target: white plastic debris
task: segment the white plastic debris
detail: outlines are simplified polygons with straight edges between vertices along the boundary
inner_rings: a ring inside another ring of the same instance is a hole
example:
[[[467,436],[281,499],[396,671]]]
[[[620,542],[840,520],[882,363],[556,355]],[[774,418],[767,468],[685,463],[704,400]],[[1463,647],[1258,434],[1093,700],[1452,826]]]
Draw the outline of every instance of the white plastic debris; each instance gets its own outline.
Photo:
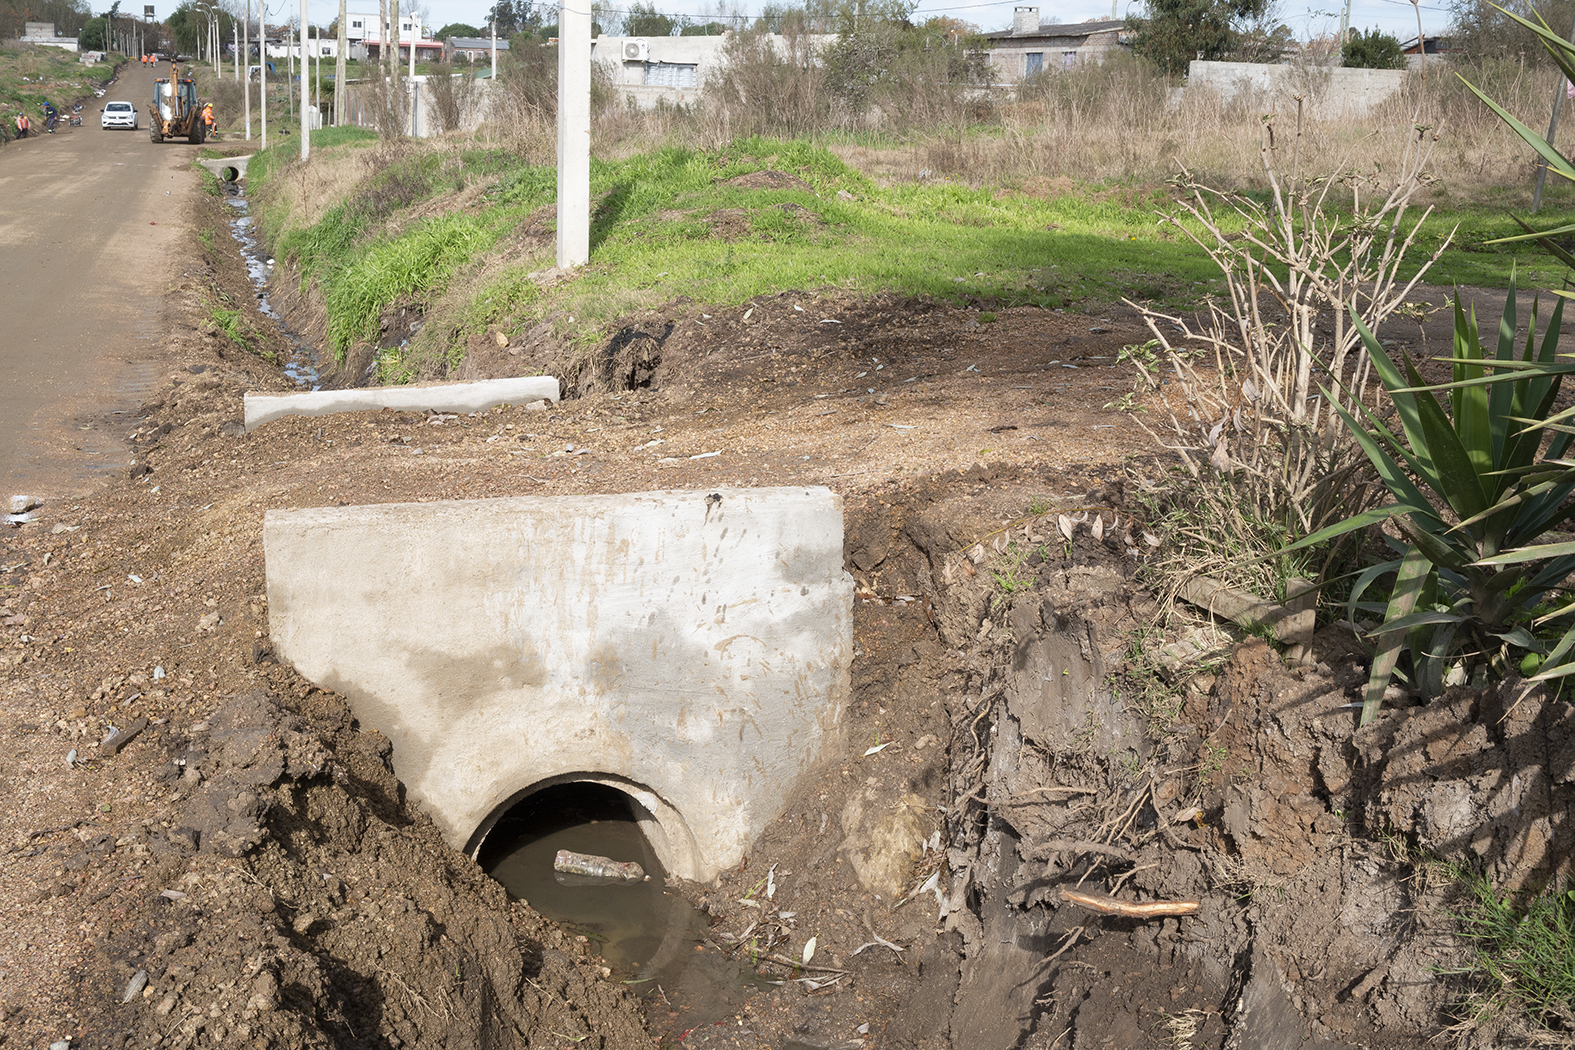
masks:
[[[617,879],[627,881],[640,881],[647,877],[642,867],[635,862],[618,862],[603,856],[576,853],[568,850],[558,850],[554,859],[554,870],[563,873],[598,878]]]

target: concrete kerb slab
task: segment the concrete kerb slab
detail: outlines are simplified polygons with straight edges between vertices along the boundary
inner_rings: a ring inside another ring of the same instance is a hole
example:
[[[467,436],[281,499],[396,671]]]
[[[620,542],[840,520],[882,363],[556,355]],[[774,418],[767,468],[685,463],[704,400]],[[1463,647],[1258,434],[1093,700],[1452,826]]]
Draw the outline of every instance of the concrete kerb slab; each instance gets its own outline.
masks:
[[[222,182],[238,182],[245,179],[249,162],[251,155],[213,159],[199,159],[197,163],[209,171]]]
[[[249,431],[269,421],[289,415],[315,416],[387,408],[404,410],[465,413],[484,411],[501,404],[518,405],[541,401],[557,402],[560,398],[560,382],[552,376],[514,377],[468,383],[344,389],[277,395],[248,392],[243,396],[245,429]]]
[[[595,782],[629,793],[664,865],[673,874],[706,881],[733,864],[842,741],[852,650],[852,580],[843,569],[842,499],[817,487],[690,491],[269,511],[263,523],[270,627],[276,651],[307,678],[346,697],[360,721],[392,739],[394,770],[454,847],[473,851],[509,805],[553,783]]]

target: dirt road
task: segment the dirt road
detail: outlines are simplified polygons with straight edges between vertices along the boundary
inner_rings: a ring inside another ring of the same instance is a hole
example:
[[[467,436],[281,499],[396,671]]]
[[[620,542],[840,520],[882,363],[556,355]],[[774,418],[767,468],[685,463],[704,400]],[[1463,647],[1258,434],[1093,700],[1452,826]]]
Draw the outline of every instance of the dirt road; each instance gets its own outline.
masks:
[[[104,102],[125,99],[140,107],[151,94],[152,71],[129,65],[103,98],[84,102],[82,126],[9,144],[0,151],[0,287],[5,288],[4,335],[0,337],[0,421],[0,472],[7,493],[28,490],[51,496],[87,491],[97,475],[125,466],[124,422],[161,373],[157,362],[166,330],[164,294],[179,261],[178,238],[197,180],[188,164],[194,148],[186,145],[153,145],[144,131],[104,131],[99,122]]]

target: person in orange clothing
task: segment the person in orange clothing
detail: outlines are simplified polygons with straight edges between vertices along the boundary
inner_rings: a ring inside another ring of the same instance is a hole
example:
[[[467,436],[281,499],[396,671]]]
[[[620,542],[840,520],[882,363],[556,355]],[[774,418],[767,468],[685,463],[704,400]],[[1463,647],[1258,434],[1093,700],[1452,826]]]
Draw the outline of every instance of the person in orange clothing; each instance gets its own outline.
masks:
[[[27,137],[30,131],[30,121],[26,114],[19,112],[15,119],[15,124],[17,131],[17,138],[19,139]]]
[[[210,101],[204,104],[202,111],[202,119],[205,126],[205,137],[211,137],[215,129],[215,119],[212,101]]]

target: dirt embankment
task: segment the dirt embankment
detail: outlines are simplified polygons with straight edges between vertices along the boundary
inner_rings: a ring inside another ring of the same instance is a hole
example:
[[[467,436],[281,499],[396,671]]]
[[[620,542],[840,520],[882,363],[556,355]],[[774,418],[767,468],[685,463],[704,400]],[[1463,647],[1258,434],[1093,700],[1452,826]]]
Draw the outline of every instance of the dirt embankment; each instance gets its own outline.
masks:
[[[782,296],[706,317],[691,308],[629,322],[574,399],[545,414],[508,409],[456,420],[403,414],[284,420],[245,436],[238,425],[243,390],[286,386],[276,370],[228,341],[207,316],[215,288],[250,305],[243,269],[220,237],[206,250],[192,237],[193,265],[173,293],[168,382],[142,412],[130,476],[81,501],[52,504],[0,541],[0,690],[8,716],[0,726],[0,897],[15,935],[0,947],[2,1045],[161,1046],[648,1046],[656,1035],[679,1045],[761,1047],[1418,1046],[1438,1032],[1459,989],[1437,976],[1461,953],[1438,909],[1448,891],[1415,851],[1490,864],[1502,882],[1535,882],[1568,854],[1572,709],[1499,690],[1393,714],[1359,734],[1347,705],[1363,673],[1349,639],[1323,634],[1312,667],[1291,671],[1256,641],[1191,675],[1157,677],[1135,643],[1156,610],[1134,578],[1143,545],[1126,542],[1144,513],[1141,486],[1161,473],[1145,440],[1102,406],[1131,383],[1113,356],[1142,333],[1134,318],[1009,311],[994,323],[945,304]],[[828,483],[847,499],[847,567],[858,583],[849,749],[785,809],[738,871],[686,891],[712,918],[704,953],[750,958],[782,985],[736,1001],[702,982],[641,1002],[576,939],[505,896],[404,801],[385,738],[362,730],[344,703],[275,662],[268,646],[260,522],[266,508],[768,483]],[[480,370],[529,372],[557,351],[536,336],[499,342]],[[1063,898],[1066,889],[1139,904],[1197,902],[1192,914],[1157,918],[1101,913]],[[1087,515],[1069,544],[1054,531],[1060,512]],[[814,971],[770,961],[800,957],[810,935],[818,942]]]

